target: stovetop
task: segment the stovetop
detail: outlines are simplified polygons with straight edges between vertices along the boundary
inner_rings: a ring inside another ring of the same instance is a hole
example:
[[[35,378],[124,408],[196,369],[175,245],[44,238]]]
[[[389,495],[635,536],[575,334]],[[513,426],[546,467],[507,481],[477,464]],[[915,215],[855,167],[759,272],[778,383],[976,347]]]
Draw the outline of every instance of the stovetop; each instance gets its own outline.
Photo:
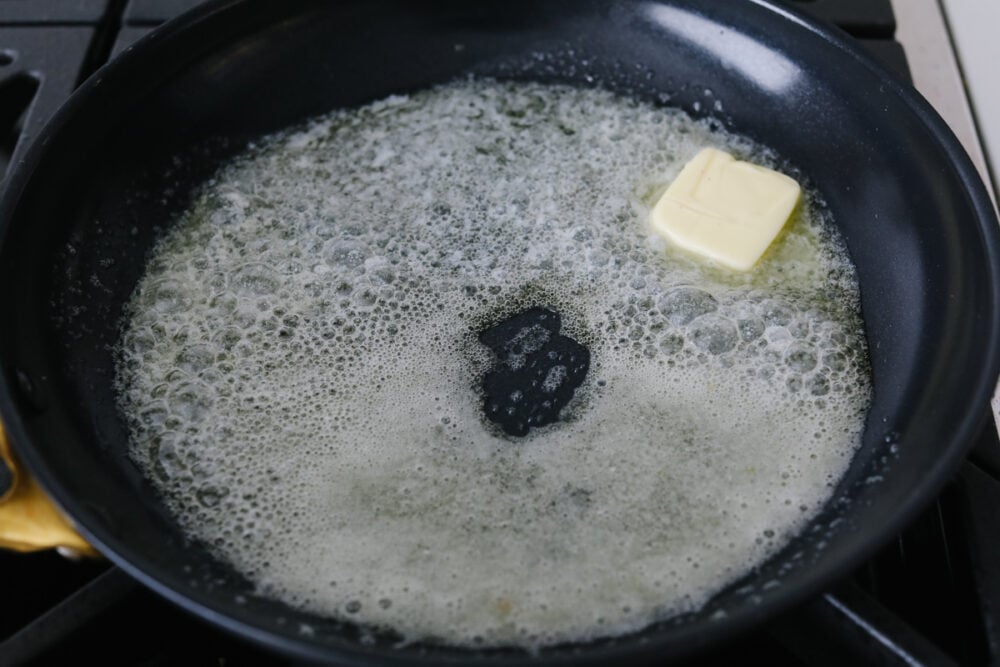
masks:
[[[895,665],[988,665],[1000,662],[1000,513],[1000,445],[992,419],[988,419],[972,453],[938,499],[909,528],[860,569],[832,589],[720,650],[698,659],[700,665],[746,663],[782,666],[864,664]],[[106,562],[66,560],[54,553],[26,554],[0,553],[0,665],[65,663],[87,659],[113,665],[286,665],[294,663],[232,637],[172,606]],[[161,23],[197,4],[199,0],[3,0],[0,4],[0,175],[21,155],[33,136],[76,86],[108,60]],[[903,48],[894,39],[895,21],[889,0],[786,0],[790,5],[845,29],[886,65],[905,77],[910,74]]]

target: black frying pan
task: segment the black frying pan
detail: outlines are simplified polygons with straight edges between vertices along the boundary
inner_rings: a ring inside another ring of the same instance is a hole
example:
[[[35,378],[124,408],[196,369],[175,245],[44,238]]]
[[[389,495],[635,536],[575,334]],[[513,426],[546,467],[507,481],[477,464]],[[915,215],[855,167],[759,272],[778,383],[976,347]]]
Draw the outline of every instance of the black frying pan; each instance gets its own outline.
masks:
[[[53,120],[13,174],[0,210],[2,418],[23,459],[92,542],[117,564],[158,592],[220,626],[297,656],[360,662],[443,660],[532,661],[526,654],[511,651],[467,652],[425,645],[393,649],[391,633],[364,644],[356,627],[304,615],[249,594],[247,583],[183,538],[128,457],[126,432],[115,408],[109,347],[116,339],[122,306],[143,270],[144,256],[202,178],[249,139],[322,112],[449,80],[467,74],[597,85],[653,101],[666,91],[673,103],[692,111],[706,87],[724,102],[723,124],[777,149],[819,187],[843,232],[860,275],[875,394],[861,451],[824,512],[788,548],[695,614],[656,625],[629,638],[548,649],[540,656],[549,661],[674,657],[722,640],[802,600],[859,564],[927,502],[955,469],[986,411],[998,373],[998,236],[986,193],[955,139],[924,101],[839,36],[763,1],[463,1],[291,2],[218,0],[166,26],[90,79]],[[308,638],[297,631],[301,620],[317,630]]]

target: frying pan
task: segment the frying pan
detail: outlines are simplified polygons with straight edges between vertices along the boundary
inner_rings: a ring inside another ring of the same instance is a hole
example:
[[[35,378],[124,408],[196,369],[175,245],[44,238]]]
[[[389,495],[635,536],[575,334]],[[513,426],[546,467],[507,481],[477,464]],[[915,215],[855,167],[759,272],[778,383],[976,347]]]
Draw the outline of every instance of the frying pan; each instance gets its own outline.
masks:
[[[223,628],[295,656],[352,663],[407,664],[420,661],[555,662],[677,657],[728,638],[801,601],[850,571],[914,516],[956,468],[986,412],[1000,366],[997,225],[984,188],[951,133],[921,98],[838,35],[765,0],[737,2],[570,0],[438,0],[431,2],[216,0],[165,26],[87,81],[46,128],[14,172],[0,207],[1,416],[22,459],[98,550],[152,589]],[[600,87],[703,114],[705,89],[724,103],[718,122],[774,148],[813,182],[825,198],[858,268],[875,391],[861,449],[823,512],[787,548],[693,614],[659,623],[630,637],[545,649],[539,657],[512,650],[468,651],[429,645],[393,646],[399,637],[305,614],[253,595],[249,583],[182,535],[127,454],[127,434],[114,404],[112,346],[118,334],[122,307],[141,274],[147,253],[202,180],[250,139],[319,113],[469,75],[564,82]]]

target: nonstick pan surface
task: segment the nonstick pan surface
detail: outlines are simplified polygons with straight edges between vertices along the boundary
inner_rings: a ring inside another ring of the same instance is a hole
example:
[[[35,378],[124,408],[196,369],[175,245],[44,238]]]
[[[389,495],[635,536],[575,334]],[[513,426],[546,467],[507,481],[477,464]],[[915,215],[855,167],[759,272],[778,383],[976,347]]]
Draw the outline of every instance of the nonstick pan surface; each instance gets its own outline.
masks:
[[[998,372],[998,237],[987,194],[955,139],[923,99],[836,34],[766,2],[629,1],[339,2],[287,2],[218,0],[167,24],[90,79],[59,112],[15,170],[0,208],[0,365],[0,414],[22,458],[95,546],[146,585],[219,626],[296,656],[354,663],[409,663],[415,661],[558,662],[677,657],[721,641],[801,601],[850,571],[902,527],[954,471],[988,409]],[[398,638],[315,617],[254,597],[249,584],[179,532],[154,491],[127,457],[127,434],[114,402],[112,346],[117,339],[122,311],[153,244],[220,160],[243,149],[248,140],[330,110],[471,75],[599,86],[703,115],[705,89],[724,104],[717,121],[773,148],[808,177],[826,199],[858,269],[875,392],[862,447],[825,511],[786,549],[694,614],[660,623],[630,637],[543,650],[539,657],[512,650],[472,652],[432,646],[393,646]]]

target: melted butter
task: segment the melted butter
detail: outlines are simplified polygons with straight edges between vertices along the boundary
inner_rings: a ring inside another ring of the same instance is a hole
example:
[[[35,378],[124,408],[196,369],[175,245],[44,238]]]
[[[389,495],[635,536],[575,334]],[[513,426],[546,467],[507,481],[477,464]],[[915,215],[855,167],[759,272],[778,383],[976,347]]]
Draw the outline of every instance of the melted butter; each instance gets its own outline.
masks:
[[[776,163],[769,151],[671,112],[598,91],[556,86],[467,81],[326,116],[260,142],[220,171],[156,249],[131,301],[118,351],[119,404],[133,438],[132,452],[184,529],[257,584],[259,593],[317,613],[394,629],[407,637],[464,646],[538,646],[630,632],[661,618],[695,609],[783,546],[824,504],[858,446],[870,392],[854,271],[833,228],[811,196],[754,273],[719,271],[671,250],[645,226],[650,206],[687,160],[707,145],[762,164]],[[593,366],[560,421],[516,440],[504,437],[483,420],[477,385],[492,361],[474,333],[492,318],[529,306],[551,306],[563,313],[563,331],[590,346]]]

